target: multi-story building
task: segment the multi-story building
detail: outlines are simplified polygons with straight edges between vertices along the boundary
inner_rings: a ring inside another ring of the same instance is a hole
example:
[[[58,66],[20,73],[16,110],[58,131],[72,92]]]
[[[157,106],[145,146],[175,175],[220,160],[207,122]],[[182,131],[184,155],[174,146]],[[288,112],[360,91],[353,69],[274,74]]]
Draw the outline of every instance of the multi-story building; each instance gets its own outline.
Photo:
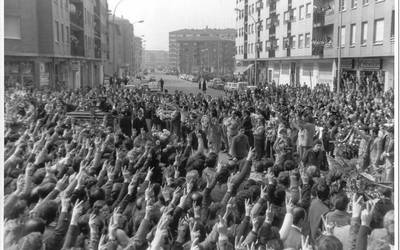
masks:
[[[306,84],[312,87],[319,83],[326,83],[333,87],[340,66],[340,72],[347,72],[361,79],[374,76],[382,80],[387,88],[393,86],[394,58],[394,0],[270,0],[266,1],[254,0],[237,0],[236,17],[237,30],[236,39],[236,49],[237,73],[247,74],[251,82],[269,82],[274,81],[280,84]]]
[[[231,40],[222,39],[218,37],[185,37],[177,40],[179,49],[178,55],[179,67],[179,72],[188,74],[214,73],[218,75],[230,74],[233,73],[234,67],[235,43]]]
[[[168,51],[158,50],[145,50],[144,53],[144,67],[147,68],[157,69],[158,68],[164,68],[168,67],[168,63],[169,57]]]
[[[120,77],[124,77],[133,74],[134,70],[134,57],[133,59],[134,51],[134,31],[133,24],[128,20],[123,18],[115,17],[111,15],[109,18],[110,55],[110,57],[107,65],[106,74],[109,75],[116,75]]]
[[[225,40],[230,40],[235,41],[235,29],[210,29],[207,27],[204,29],[185,29],[169,32],[169,67],[173,69],[178,69],[180,64],[179,59],[179,50],[180,50],[178,41],[184,38],[193,37],[218,37]]]
[[[18,84],[29,87],[40,87],[77,88],[87,86],[94,86],[102,82],[103,72],[103,64],[106,57],[107,33],[107,12],[108,6],[106,0],[95,0],[91,1],[73,0],[5,0],[5,83],[6,87],[13,87]]]
[[[135,75],[140,73],[142,71],[143,55],[143,41],[141,37],[134,36],[134,73]]]

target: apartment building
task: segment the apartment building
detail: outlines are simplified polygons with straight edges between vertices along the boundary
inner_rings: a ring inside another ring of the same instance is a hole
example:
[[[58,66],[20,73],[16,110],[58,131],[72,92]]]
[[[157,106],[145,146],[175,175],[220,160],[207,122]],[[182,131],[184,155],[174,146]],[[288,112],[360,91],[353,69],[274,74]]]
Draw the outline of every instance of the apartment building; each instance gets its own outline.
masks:
[[[87,86],[94,86],[102,82],[104,62],[106,58],[107,44],[107,0],[91,0],[87,1],[77,0],[6,0],[4,4],[5,10],[5,84],[6,88],[18,85],[29,87],[39,87],[76,88]]]
[[[143,57],[143,40],[141,37],[135,36],[134,39],[134,73],[135,75],[140,73],[142,71]]]
[[[115,17],[111,15],[109,18],[110,54],[109,60],[107,64],[106,73],[108,76],[115,75],[122,77],[129,76],[133,74],[134,70],[134,29],[133,25],[129,20],[122,17]]]
[[[204,29],[183,29],[175,31],[169,32],[169,67],[173,69],[178,69],[180,64],[179,59],[179,40],[194,37],[217,37],[221,39],[235,41],[235,29],[211,29],[207,27]]]
[[[147,68],[155,69],[160,68],[166,68],[168,65],[168,61],[169,57],[168,55],[168,51],[158,50],[145,50],[144,53],[144,67]]]
[[[306,84],[311,87],[318,83],[329,84],[333,89],[339,64],[343,72],[349,72],[360,78],[372,76],[378,76],[385,84],[385,88],[393,87],[394,55],[394,0],[269,0],[265,1],[255,0],[237,0],[236,17],[236,61],[237,69],[235,73],[246,75],[251,83],[261,83],[274,81],[279,84]]]
[[[234,65],[235,45],[234,41],[220,38],[218,37],[187,37],[178,39],[178,45],[179,49],[178,56],[179,66],[178,68],[181,73],[190,74],[212,73],[219,76],[227,74],[232,74],[234,70]]]

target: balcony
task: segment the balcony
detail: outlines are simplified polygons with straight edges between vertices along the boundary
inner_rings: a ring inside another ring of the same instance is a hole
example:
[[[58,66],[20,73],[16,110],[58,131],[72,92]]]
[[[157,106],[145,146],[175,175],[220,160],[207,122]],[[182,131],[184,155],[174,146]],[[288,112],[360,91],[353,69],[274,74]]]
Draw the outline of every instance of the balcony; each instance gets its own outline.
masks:
[[[97,38],[95,38],[95,46],[94,48],[95,58],[101,58],[102,54],[102,51],[101,40]]]
[[[84,44],[84,34],[82,30],[74,29],[76,28],[71,27],[71,37],[70,35],[71,42],[70,40],[71,48],[71,55],[74,56],[81,56],[83,57],[85,53]]]
[[[83,29],[84,25],[84,20],[83,3],[82,1],[74,0],[70,2],[70,22],[74,25]]]

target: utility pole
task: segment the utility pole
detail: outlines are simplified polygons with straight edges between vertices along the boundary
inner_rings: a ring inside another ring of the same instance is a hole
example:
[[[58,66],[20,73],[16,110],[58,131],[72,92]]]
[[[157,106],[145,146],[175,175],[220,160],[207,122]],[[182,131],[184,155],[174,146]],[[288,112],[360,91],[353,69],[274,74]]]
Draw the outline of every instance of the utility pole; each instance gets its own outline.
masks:
[[[343,6],[340,3],[342,1],[339,1],[339,12],[340,12],[339,19],[339,23],[340,25],[338,31],[338,65],[337,74],[336,85],[336,89],[337,93],[340,93],[341,72],[341,51],[342,35],[341,37],[342,29],[342,16],[343,12],[342,10]]]

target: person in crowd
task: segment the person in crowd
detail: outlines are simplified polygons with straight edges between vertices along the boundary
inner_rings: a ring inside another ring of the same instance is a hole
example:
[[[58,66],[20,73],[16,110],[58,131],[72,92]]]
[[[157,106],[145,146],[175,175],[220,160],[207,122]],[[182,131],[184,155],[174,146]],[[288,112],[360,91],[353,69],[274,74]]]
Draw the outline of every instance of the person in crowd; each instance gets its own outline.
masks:
[[[194,250],[211,249],[247,249],[278,250],[289,249],[350,250],[394,249],[393,172],[394,165],[393,90],[383,92],[379,89],[356,92],[336,93],[319,83],[313,88],[284,85],[269,85],[252,93],[232,92],[220,97],[177,93],[154,93],[138,88],[117,88],[106,86],[91,89],[46,91],[42,90],[10,89],[5,92],[4,189],[4,235],[3,248],[8,249],[151,249],[187,249]],[[93,110],[93,103],[100,103],[109,108],[102,117],[89,117],[81,115]],[[315,127],[324,127],[330,135],[328,141]],[[230,151],[231,157],[222,151],[223,145]],[[325,148],[329,143],[334,144],[335,150]],[[251,148],[249,136],[255,139]],[[372,136],[367,138],[367,127]],[[357,132],[361,127],[365,133]]]

